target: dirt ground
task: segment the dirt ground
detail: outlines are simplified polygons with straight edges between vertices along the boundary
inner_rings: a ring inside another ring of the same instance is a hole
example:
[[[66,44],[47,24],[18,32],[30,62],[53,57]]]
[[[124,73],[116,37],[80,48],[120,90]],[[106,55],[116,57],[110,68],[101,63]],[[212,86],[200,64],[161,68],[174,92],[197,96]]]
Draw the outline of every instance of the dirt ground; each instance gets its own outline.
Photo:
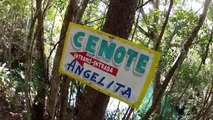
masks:
[[[10,100],[7,100],[4,94],[0,92],[0,120],[22,120],[22,117],[21,112],[16,109],[9,101]]]

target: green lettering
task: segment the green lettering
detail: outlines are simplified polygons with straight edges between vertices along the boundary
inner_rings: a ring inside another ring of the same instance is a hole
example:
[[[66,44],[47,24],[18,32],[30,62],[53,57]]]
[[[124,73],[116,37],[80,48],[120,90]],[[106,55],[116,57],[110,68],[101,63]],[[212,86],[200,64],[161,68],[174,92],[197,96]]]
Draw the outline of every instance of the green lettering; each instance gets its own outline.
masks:
[[[122,46],[121,46],[118,48],[117,49],[114,56],[114,61],[116,64],[120,64],[124,59],[126,52],[125,48]]]
[[[128,69],[131,65],[134,58],[137,57],[138,54],[139,53],[131,49],[129,49],[127,53],[129,55],[128,58],[126,65],[126,66]]]
[[[116,46],[116,44],[114,43],[110,43],[110,45],[108,45],[108,41],[104,40],[102,40],[98,54],[98,56],[104,57],[103,56],[104,53],[105,55],[105,59],[106,57],[109,61],[111,59],[114,52],[114,50]]]
[[[73,44],[75,48],[79,49],[83,46],[82,45],[79,41],[80,36],[81,37],[84,37],[85,35],[85,33],[83,32],[78,32],[74,35],[73,40]]]
[[[135,71],[140,74],[144,74],[145,72],[145,68],[147,64],[147,63],[149,60],[149,56],[147,56],[143,54],[141,54],[136,66]]]
[[[96,43],[99,39],[100,38],[92,35],[89,35],[89,36],[86,47],[86,51],[91,53],[95,53],[96,50],[95,49]]]

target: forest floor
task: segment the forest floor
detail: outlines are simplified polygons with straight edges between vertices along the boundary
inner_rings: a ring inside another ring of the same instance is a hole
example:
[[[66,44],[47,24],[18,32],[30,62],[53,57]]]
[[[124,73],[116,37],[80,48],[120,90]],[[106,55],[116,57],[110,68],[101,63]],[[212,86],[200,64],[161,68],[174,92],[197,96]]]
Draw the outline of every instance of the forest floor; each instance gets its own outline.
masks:
[[[6,98],[5,94],[3,94],[0,90],[0,120],[21,120],[22,118],[21,111],[20,111],[12,105],[8,99]]]

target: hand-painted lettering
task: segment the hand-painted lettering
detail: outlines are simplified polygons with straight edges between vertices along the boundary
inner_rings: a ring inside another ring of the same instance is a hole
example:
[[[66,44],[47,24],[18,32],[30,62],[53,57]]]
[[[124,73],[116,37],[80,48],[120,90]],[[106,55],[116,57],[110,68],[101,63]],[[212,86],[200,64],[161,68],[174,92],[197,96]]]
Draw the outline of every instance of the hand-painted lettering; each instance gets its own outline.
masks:
[[[90,53],[94,53],[93,54],[96,52],[96,43],[99,39],[100,38],[92,35],[89,35],[89,36],[86,46],[86,51]]]
[[[73,72],[76,62],[76,60],[71,61],[73,62],[67,64],[67,69],[68,71],[72,71]]]
[[[108,43],[108,41],[104,40],[102,40],[101,44],[99,49],[98,56],[105,58],[108,60],[111,60],[112,56],[113,56],[116,45],[116,44],[111,42],[109,46]]]
[[[126,47],[121,45],[120,46],[115,43],[112,41],[110,42],[106,40],[94,35],[86,35],[84,32],[80,31],[75,33],[73,37],[73,44],[74,48],[78,50],[83,49],[87,52],[91,54],[95,55],[95,57],[104,58],[102,59],[108,62],[111,61],[118,67],[120,66],[123,61],[127,61],[126,62],[124,67],[128,70],[132,65],[134,62],[134,72],[135,74],[140,76],[144,74],[146,69],[147,64],[149,61],[149,56],[148,56],[144,54],[140,54],[136,51],[131,48]],[[84,61],[88,61],[86,62],[91,63],[91,59],[87,59]],[[106,65],[104,69],[107,69],[109,72],[110,68],[108,67],[108,69]],[[94,63],[93,64],[97,66],[101,66],[100,64]],[[87,42],[82,42],[81,39],[83,39]],[[84,43],[85,43],[85,45],[81,45]],[[84,46],[84,48],[81,47]],[[126,59],[128,60],[123,60]]]
[[[108,89],[111,87],[114,82],[115,81],[111,81],[107,86],[107,90]]]
[[[115,65],[120,65],[121,63],[124,59],[126,52],[126,51],[125,47],[121,46],[117,48],[115,53],[114,56],[114,62],[117,64]]]
[[[84,38],[85,34],[84,32],[78,32],[74,35],[73,40],[73,44],[74,48],[79,49],[77,50],[81,49],[82,45],[83,44],[79,42],[82,38],[83,36]],[[81,39],[80,40],[80,38],[81,38]]]
[[[74,73],[78,75],[80,75],[82,72],[84,68],[79,66],[78,65]]]
[[[126,90],[121,92],[123,96],[124,95],[128,95],[127,96],[129,99],[131,95],[131,88],[129,86]]]
[[[96,80],[99,75],[100,74],[98,74],[94,72],[90,79],[92,81],[96,82]]]
[[[129,49],[127,53],[128,57],[127,63],[126,64],[126,68],[129,68],[131,65],[134,59],[137,57],[138,54],[139,53],[131,49]]]
[[[96,83],[99,85],[104,86],[103,82],[105,79],[105,77],[102,77],[99,82]]]
[[[143,54],[141,54],[136,66],[135,71],[137,73],[140,75],[145,73],[145,68],[147,64],[148,60],[149,62],[149,57]]]
[[[116,83],[117,87],[115,90],[116,93],[120,88],[125,88],[125,85],[118,83]]]
[[[120,95],[122,97],[126,99],[130,99],[131,95],[131,91],[132,92],[130,87],[126,87],[124,84],[117,82],[116,82],[112,80],[106,80],[107,78],[106,76],[102,76],[98,73],[94,72],[90,70],[86,70],[85,68],[78,64],[76,64],[76,60],[75,60],[71,61],[72,62],[66,64],[67,66],[67,70],[68,72],[78,76],[82,76],[85,79],[89,81],[87,82],[91,82],[105,90],[109,90],[113,92],[114,92],[114,94]]]
[[[90,76],[91,71],[89,70],[84,71],[84,75],[83,73],[84,77],[85,78],[89,78]]]

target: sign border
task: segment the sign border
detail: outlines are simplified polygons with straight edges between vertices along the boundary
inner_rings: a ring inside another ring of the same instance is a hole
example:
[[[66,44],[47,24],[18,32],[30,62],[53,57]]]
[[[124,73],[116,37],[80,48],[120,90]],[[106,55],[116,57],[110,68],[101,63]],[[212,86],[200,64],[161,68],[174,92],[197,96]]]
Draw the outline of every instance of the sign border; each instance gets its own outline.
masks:
[[[101,92],[105,94],[113,97],[126,103],[130,106],[132,107],[139,108],[140,105],[143,99],[150,84],[154,75],[156,67],[158,66],[158,63],[160,59],[160,53],[156,51],[150,49],[144,46],[139,45],[130,41],[113,35],[105,32],[96,30],[91,28],[74,23],[70,22],[66,33],[66,36],[62,53],[62,55],[59,68],[59,72],[77,80],[95,89],[96,90]],[[140,94],[136,102],[131,102],[123,98],[116,95],[112,94],[106,90],[100,88],[85,80],[74,75],[72,75],[68,72],[64,71],[62,68],[62,61],[64,61],[65,55],[65,53],[66,49],[70,34],[70,30],[72,26],[81,27],[79,28],[85,29],[91,32],[94,32],[101,35],[113,37],[113,39],[119,40],[121,42],[128,44],[137,48],[142,49],[148,52],[153,54],[154,56],[151,66],[146,79],[145,80],[142,90],[141,89]]]

